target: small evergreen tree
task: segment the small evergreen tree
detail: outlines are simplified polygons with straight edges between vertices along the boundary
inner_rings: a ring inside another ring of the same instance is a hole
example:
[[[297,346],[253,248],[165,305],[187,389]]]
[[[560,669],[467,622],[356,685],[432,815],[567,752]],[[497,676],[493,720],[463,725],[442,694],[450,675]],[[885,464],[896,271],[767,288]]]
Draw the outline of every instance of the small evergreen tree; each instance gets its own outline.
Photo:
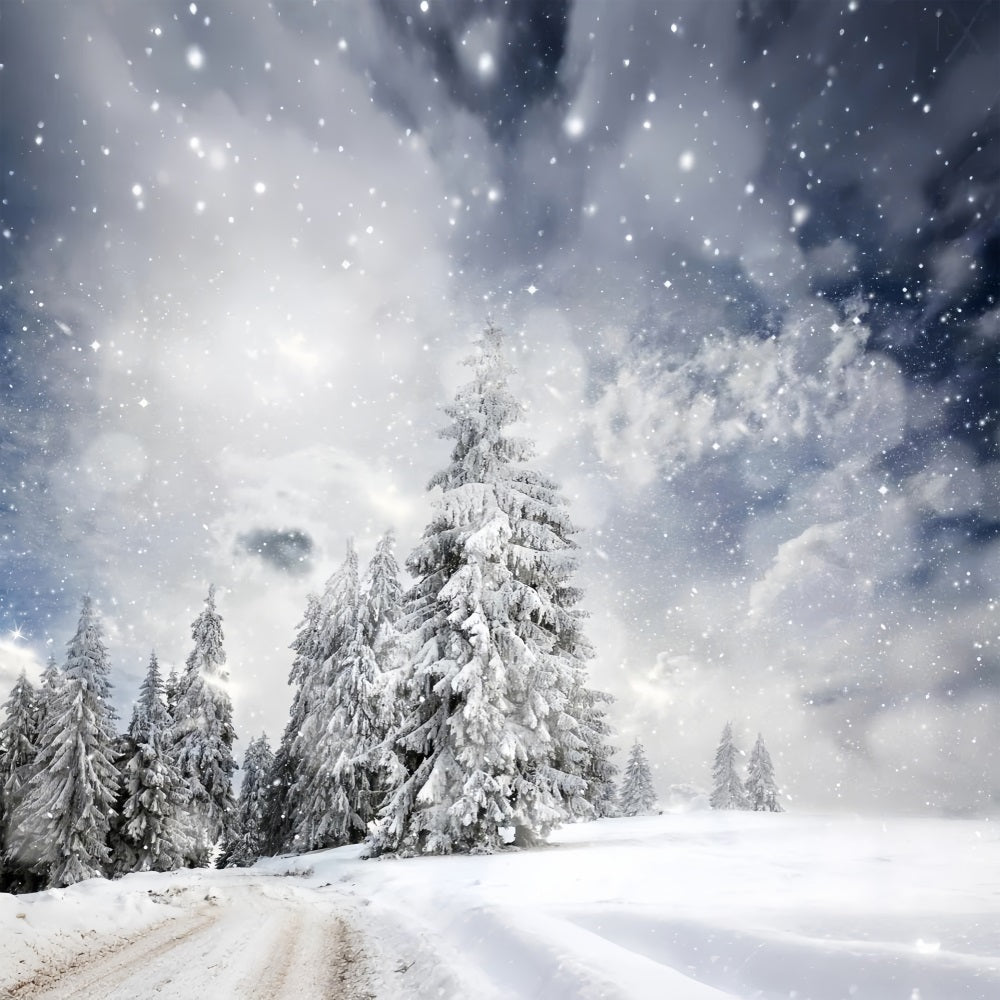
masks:
[[[736,759],[738,752],[734,744],[731,724],[727,722],[724,728],[716,754],[713,769],[713,789],[710,796],[711,807],[715,809],[746,809],[746,794],[736,769]]]
[[[31,775],[38,749],[37,714],[37,695],[23,669],[4,703],[4,717],[0,725],[0,890],[5,891],[29,883],[28,872],[20,867],[8,854],[7,846],[10,840],[12,818],[21,800],[25,786]]]
[[[745,792],[749,808],[755,811],[783,812],[783,808],[778,801],[778,790],[775,782],[772,762],[761,735],[759,733],[749,759]]]
[[[630,753],[619,795],[620,811],[623,816],[631,817],[650,814],[655,810],[656,799],[651,770],[647,760],[643,746],[636,738]]]
[[[274,757],[265,733],[258,738],[251,740],[243,761],[243,779],[237,802],[235,820],[230,838],[226,846],[220,866],[247,867],[255,863],[265,852],[265,828],[267,804],[268,781],[273,765]]]
[[[215,607],[215,587],[210,586],[205,608],[192,624],[193,649],[187,660],[177,695],[173,757],[190,797],[187,809],[191,818],[193,848],[187,859],[189,866],[207,865],[215,842],[226,835],[233,808],[232,775],[236,768],[232,750],[235,739],[232,704],[227,689],[229,677],[223,643],[222,620]]]
[[[164,693],[166,708],[172,722],[174,721],[180,689],[180,679],[175,668],[172,667],[164,683]]]
[[[48,886],[63,886],[106,873],[109,857],[107,840],[117,788],[117,775],[113,761],[113,710],[110,704],[109,664],[101,629],[90,598],[84,599],[76,635],[70,640],[63,676],[47,714],[34,769],[14,814],[13,854],[19,862],[47,875]]]
[[[151,657],[129,727],[128,738],[131,750],[123,764],[124,799],[119,835],[118,871],[169,871],[181,867],[192,846],[186,828],[187,795],[171,753],[173,745],[172,724],[166,708],[163,685],[155,652]]]
[[[38,735],[44,730],[47,714],[62,680],[62,671],[58,665],[54,654],[50,653],[46,666],[42,672],[40,684],[35,694],[35,731]]]

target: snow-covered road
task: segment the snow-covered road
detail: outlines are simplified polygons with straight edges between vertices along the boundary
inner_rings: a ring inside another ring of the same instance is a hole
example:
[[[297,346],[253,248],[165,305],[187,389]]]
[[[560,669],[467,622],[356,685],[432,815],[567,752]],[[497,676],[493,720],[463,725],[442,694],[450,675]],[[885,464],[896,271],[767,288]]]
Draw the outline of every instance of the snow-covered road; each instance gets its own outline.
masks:
[[[294,997],[298,1000],[325,1000],[332,995],[345,1000],[368,1000],[373,997],[364,941],[349,910],[330,901],[315,891],[293,885],[292,880],[228,873],[220,887],[213,877],[210,887],[197,883],[147,891],[151,901],[169,907],[162,920],[137,932],[84,937],[84,945],[71,952],[72,941],[63,938],[62,958],[47,950],[36,952],[37,964],[26,960],[17,981],[6,984],[5,996],[22,1000],[124,1000],[153,996],[167,1000],[188,1000],[196,996],[237,997],[260,1000]]]

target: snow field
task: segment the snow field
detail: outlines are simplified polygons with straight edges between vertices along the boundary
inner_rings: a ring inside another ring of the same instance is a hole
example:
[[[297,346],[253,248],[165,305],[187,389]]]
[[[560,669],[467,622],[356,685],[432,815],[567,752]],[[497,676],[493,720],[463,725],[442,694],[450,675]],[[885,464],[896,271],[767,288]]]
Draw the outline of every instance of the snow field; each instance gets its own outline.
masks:
[[[926,819],[875,820],[838,816],[700,812],[602,821],[565,827],[538,850],[485,856],[358,861],[358,848],[319,852],[291,863],[310,863],[319,882],[345,879],[356,893],[400,914],[462,979],[488,980],[492,991],[465,995],[572,1000],[579,998],[700,1000],[725,996],[774,1000],[996,1000],[1000,995],[1000,836],[989,821]],[[287,859],[261,861],[260,870],[281,870]]]
[[[890,819],[707,811],[601,821],[564,827],[540,849],[491,855],[364,860],[359,846],[263,860],[252,869],[132,875],[19,897],[0,895],[0,996],[52,1000],[225,998],[383,1000],[648,1000],[996,1000],[1000,995],[1000,834],[988,820]]]

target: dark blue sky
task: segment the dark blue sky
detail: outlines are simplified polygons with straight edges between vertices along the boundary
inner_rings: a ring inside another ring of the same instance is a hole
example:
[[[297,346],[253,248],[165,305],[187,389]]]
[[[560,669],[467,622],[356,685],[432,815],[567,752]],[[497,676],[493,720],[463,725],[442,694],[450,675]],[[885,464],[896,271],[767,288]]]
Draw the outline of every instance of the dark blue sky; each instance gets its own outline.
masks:
[[[641,734],[660,765],[658,781],[701,781],[721,724],[731,717],[747,745],[761,728],[792,793],[807,803],[984,810],[998,799],[993,735],[1000,720],[1000,422],[1000,143],[1000,3],[984,2],[540,2],[377,0],[368,4],[5,4],[0,7],[2,442],[0,685],[68,638],[81,594],[91,590],[105,613],[123,704],[131,697],[151,644],[169,665],[187,655],[187,628],[211,579],[221,588],[241,732],[280,728],[286,709],[287,645],[308,591],[331,571],[350,532],[366,553],[386,524],[395,523],[404,557],[427,517],[424,484],[445,459],[439,411],[462,376],[457,362],[488,313],[507,328],[540,464],[562,481],[581,529],[581,580],[592,615],[596,683],[614,692],[622,746]]]

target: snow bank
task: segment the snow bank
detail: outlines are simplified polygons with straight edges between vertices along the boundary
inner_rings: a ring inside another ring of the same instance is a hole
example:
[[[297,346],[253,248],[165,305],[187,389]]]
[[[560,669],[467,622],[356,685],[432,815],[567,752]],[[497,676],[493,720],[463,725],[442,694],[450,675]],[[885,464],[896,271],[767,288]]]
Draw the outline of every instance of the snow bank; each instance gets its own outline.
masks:
[[[376,912],[390,913],[453,969],[456,979],[480,982],[481,995],[572,1000],[588,997],[689,1000],[725,997],[901,1000],[987,1000],[1000,994],[1000,837],[988,821],[899,819],[891,820],[742,813],[693,812],[685,814],[600,821],[563,828],[544,849],[479,857],[360,860],[358,847],[315,853],[290,863],[313,867],[313,884],[333,884],[369,900]],[[257,868],[277,872],[290,865],[287,859],[269,859]],[[411,996],[432,996],[414,979]]]
[[[71,887],[17,896],[0,893],[0,932],[2,943],[0,954],[0,986],[16,975],[19,967],[34,967],[41,957],[51,967],[67,966],[77,957],[91,951],[96,943],[133,935],[180,914],[180,894],[197,892],[204,875],[191,872],[161,874],[151,873],[130,875],[113,882],[98,878],[87,880]]]

